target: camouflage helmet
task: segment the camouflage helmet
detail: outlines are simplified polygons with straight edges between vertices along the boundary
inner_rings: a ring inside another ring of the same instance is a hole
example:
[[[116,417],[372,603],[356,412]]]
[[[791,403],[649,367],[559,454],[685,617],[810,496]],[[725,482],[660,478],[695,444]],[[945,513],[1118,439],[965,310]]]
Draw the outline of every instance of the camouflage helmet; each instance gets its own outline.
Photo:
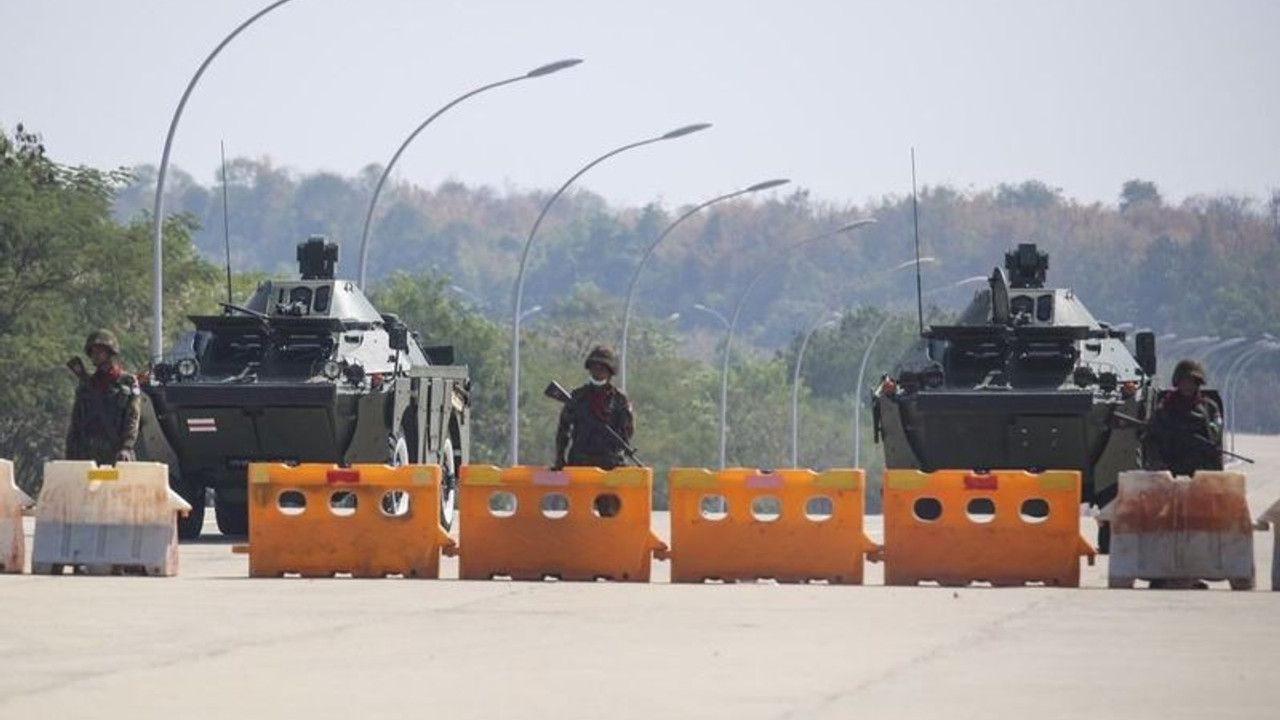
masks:
[[[117,339],[114,333],[106,329],[98,329],[88,335],[85,342],[84,349],[84,353],[87,357],[92,354],[92,347],[100,345],[107,348],[113,355],[120,355],[120,347]]]
[[[1176,386],[1183,377],[1189,377],[1201,385],[1205,384],[1206,378],[1205,370],[1201,362],[1191,359],[1183,359],[1177,363],[1174,369],[1172,377],[1172,382]]]
[[[598,345],[589,352],[584,362],[584,367],[589,370],[592,364],[599,364],[608,369],[611,375],[617,374],[617,359],[613,350],[606,346]]]

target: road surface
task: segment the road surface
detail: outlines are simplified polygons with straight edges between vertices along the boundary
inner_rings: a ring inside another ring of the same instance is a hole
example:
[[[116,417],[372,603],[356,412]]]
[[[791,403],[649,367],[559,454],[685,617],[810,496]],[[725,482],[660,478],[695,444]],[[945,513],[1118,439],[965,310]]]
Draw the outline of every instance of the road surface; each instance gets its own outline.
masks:
[[[1256,534],[1259,589],[1255,592],[1105,590],[1106,561],[1084,569],[1083,588],[882,588],[879,566],[868,566],[865,587],[757,584],[691,586],[666,584],[666,563],[656,563],[650,585],[602,583],[248,579],[247,559],[219,540],[183,545],[179,578],[0,576],[0,605],[6,617],[0,637],[0,719],[346,718],[885,718],[1280,718],[1280,593],[1270,593],[1271,534]],[[1237,447],[1260,461],[1248,470],[1254,516],[1280,495],[1280,437],[1247,437]],[[448,560],[442,574],[456,578],[456,562]]]

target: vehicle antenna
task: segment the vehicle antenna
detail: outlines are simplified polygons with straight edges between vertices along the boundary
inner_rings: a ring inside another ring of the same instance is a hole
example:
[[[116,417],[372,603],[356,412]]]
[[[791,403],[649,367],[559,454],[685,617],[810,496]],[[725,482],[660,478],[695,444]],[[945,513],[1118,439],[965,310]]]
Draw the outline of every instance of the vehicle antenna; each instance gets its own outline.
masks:
[[[924,337],[922,290],[920,259],[920,242],[916,180],[916,172],[914,146],[911,151],[912,193],[913,218],[915,245],[915,264],[919,330],[921,337]]]
[[[234,303],[232,292],[231,263],[228,216],[228,197],[225,150],[225,143],[220,140],[222,187],[223,201],[224,236],[226,257],[227,304]]]

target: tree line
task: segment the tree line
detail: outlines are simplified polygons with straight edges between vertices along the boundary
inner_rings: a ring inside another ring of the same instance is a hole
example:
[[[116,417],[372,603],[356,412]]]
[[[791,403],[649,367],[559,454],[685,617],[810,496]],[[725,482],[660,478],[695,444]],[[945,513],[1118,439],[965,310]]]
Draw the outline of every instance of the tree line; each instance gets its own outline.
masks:
[[[661,482],[667,467],[716,465],[722,325],[704,306],[728,316],[753,278],[762,275],[746,301],[730,355],[728,462],[769,468],[789,465],[791,381],[802,336],[834,311],[840,320],[813,333],[800,374],[800,463],[823,468],[853,463],[853,411],[862,410],[861,460],[874,478],[881,460],[871,441],[865,390],[917,337],[914,293],[911,197],[897,194],[846,206],[815,200],[801,190],[770,199],[721,202],[684,222],[660,247],[640,280],[629,351],[629,391],[638,409],[637,445]],[[1280,302],[1267,283],[1280,269],[1279,203],[1232,196],[1200,196],[1170,205],[1150,181],[1134,180],[1119,188],[1116,204],[1082,204],[1037,180],[972,191],[929,185],[919,196],[923,287],[929,292],[926,321],[945,321],[965,305],[972,286],[951,287],[959,279],[989,273],[1016,242],[1035,241],[1051,253],[1049,283],[1073,287],[1100,319],[1182,336],[1258,337],[1278,329]],[[40,462],[59,455],[74,383],[62,364],[95,326],[110,327],[123,337],[126,367],[144,369],[150,332],[150,208],[154,190],[154,168],[108,171],[61,165],[49,157],[37,136],[22,129],[0,136],[0,304],[0,355],[21,381],[0,388],[0,456],[17,459],[25,483],[37,476]],[[396,181],[384,189],[371,234],[369,294],[381,311],[398,313],[429,345],[452,344],[475,378],[473,458],[501,465],[510,433],[506,403],[511,294],[521,248],[547,193],[506,191],[447,182],[431,190]],[[523,306],[544,308],[522,322],[521,460],[550,462],[557,405],[540,397],[549,378],[571,385],[583,378],[582,359],[595,342],[617,343],[624,295],[643,250],[686,208],[614,207],[584,189],[557,202],[534,243]],[[355,277],[363,219],[380,167],[373,165],[353,177],[296,173],[263,160],[241,159],[228,163],[228,227],[237,300],[265,275],[296,274],[294,248],[306,236],[323,233],[342,245],[338,274]],[[175,169],[167,186],[165,337],[176,337],[189,313],[213,313],[225,293],[222,188]],[[1280,430],[1279,365],[1272,354],[1253,364],[1239,417],[1249,430]],[[871,226],[792,250],[789,245],[867,216],[878,221]],[[877,330],[860,397],[854,395],[859,365]]]

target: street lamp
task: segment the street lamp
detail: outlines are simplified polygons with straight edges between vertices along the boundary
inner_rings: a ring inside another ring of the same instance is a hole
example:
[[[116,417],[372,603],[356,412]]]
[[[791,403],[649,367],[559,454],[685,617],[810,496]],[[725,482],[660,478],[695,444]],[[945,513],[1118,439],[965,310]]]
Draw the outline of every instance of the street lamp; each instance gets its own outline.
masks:
[[[863,467],[860,463],[860,420],[862,412],[862,390],[863,382],[870,355],[880,335],[894,316],[890,314],[884,318],[873,334],[865,350],[861,360],[855,386],[852,435],[853,443],[852,466],[856,468]],[[981,275],[972,276],[935,288],[923,293],[920,297],[925,297],[966,285],[986,281],[988,277]],[[906,264],[897,266],[895,270],[914,266],[915,261],[911,261]],[[920,263],[935,260],[932,258],[921,258]]]
[[[793,376],[791,404],[791,467],[798,468],[798,399],[801,367],[806,350],[811,338],[818,330],[829,327],[837,323],[841,315],[835,311],[825,311],[817,317],[804,337],[798,351]],[[830,318],[823,322],[823,318]]]
[[[285,4],[291,0],[277,0],[243,22],[224,38],[205,59],[188,82],[172,118],[165,141],[157,176],[157,184],[153,212],[153,328],[151,353],[153,362],[159,360],[163,354],[163,210],[163,196],[171,147],[182,114],[189,97],[198,81],[213,60],[231,40],[250,25],[271,11]]]
[[[541,66],[524,74],[488,84],[475,89],[456,98],[439,109],[424,121],[412,132],[405,139],[391,158],[378,180],[368,207],[362,231],[359,261],[358,284],[363,289],[366,283],[366,272],[368,252],[368,241],[373,213],[384,184],[399,158],[413,140],[431,123],[446,111],[465,100],[488,90],[529,79],[541,77],[578,65],[583,61],[579,59],[566,59]]]
[[[726,462],[727,434],[727,384],[730,353],[734,330],[739,319],[746,300],[752,290],[764,277],[768,272],[775,269],[776,262],[784,259],[787,255],[803,246],[869,225],[876,223],[875,218],[865,218],[844,225],[836,229],[801,240],[783,248],[769,258],[769,262],[749,281],[739,298],[728,326],[723,353],[720,396],[719,441],[719,468],[724,469]]]
[[[1236,400],[1244,371],[1259,357],[1266,354],[1280,349],[1280,344],[1264,338],[1252,344],[1249,350],[1237,357],[1225,376],[1222,392],[1224,406],[1223,410],[1230,433],[1230,450],[1235,451],[1234,443],[1237,425]]]
[[[684,213],[668,225],[647,248],[633,273],[625,302],[620,348],[619,388],[625,393],[627,386],[627,356],[631,310],[635,292],[641,271],[659,244],[682,222],[706,207],[728,199],[777,187],[789,183],[789,179],[774,179],[755,184],[747,188],[715,197],[696,206]]]
[[[570,177],[544,204],[533,224],[523,249],[514,289],[510,362],[509,404],[510,408],[510,461],[513,466],[518,464],[519,418],[519,330],[525,271],[532,243],[543,220],[553,204],[580,176],[607,159],[628,150],[650,144],[682,137],[711,127],[710,123],[699,123],[681,127],[658,136],[635,142],[613,149],[588,163]]]
[[[539,312],[544,308],[540,305],[536,305],[522,312],[520,317],[522,321],[527,318]]]

